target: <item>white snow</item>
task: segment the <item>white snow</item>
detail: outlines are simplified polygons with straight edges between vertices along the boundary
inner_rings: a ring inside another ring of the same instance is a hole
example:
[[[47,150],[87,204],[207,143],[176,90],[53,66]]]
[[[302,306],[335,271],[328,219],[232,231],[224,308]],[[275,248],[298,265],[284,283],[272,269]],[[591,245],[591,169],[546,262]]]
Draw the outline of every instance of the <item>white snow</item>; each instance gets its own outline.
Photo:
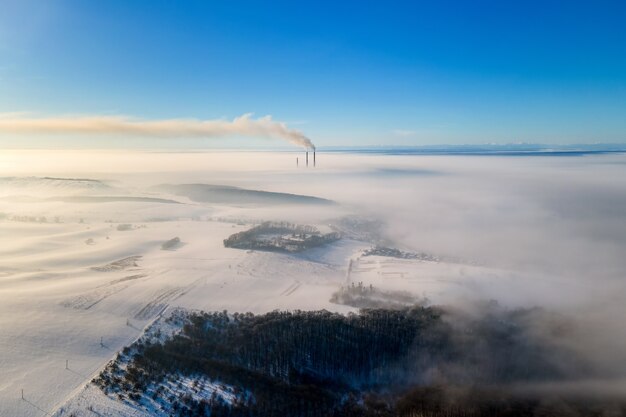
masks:
[[[232,218],[231,208],[197,204],[179,205],[149,202],[74,203],[38,200],[33,202],[8,197],[1,200],[0,270],[0,414],[14,417],[50,414],[82,388],[118,350],[132,342],[146,325],[168,307],[182,306],[195,309],[264,312],[278,308],[289,309],[325,308],[347,312],[349,308],[332,304],[327,300],[344,278],[340,266],[284,255],[224,248],[222,241],[227,237],[252,225],[208,220],[214,216]],[[16,185],[5,179],[4,184],[25,193],[55,195],[72,187],[71,181],[59,188],[58,181],[18,179]],[[162,251],[162,243],[177,235],[185,244],[168,251]],[[46,221],[22,221],[20,216],[46,217]],[[243,212],[252,217],[255,209],[239,209],[238,223]],[[156,217],[174,220],[153,222],[147,220]],[[99,397],[91,388],[84,395]]]
[[[513,266],[517,252],[498,243],[499,235],[486,235],[481,246],[462,236],[477,237],[485,207],[497,207],[489,215],[501,215],[494,222],[512,228],[513,220],[524,221],[521,247],[535,257],[529,247],[545,238],[546,229],[561,239],[561,229],[547,229],[541,222],[549,208],[518,204],[514,210],[528,210],[509,218],[510,206],[493,203],[490,187],[474,180],[489,172],[489,162],[472,160],[463,167],[484,197],[463,194],[471,187],[464,183],[441,197],[449,178],[459,171],[458,159],[438,160],[425,156],[418,161],[434,171],[448,169],[449,176],[401,177],[396,195],[385,179],[361,181],[360,173],[383,167],[412,168],[418,163],[415,157],[376,157],[318,154],[317,170],[295,170],[294,154],[189,153],[185,154],[103,152],[99,153],[61,152],[19,151],[0,154],[0,416],[15,417],[47,415],[69,401],[84,407],[106,403],[108,415],[143,415],[142,411],[106,399],[99,390],[85,384],[112,358],[141,334],[142,329],[168,308],[181,307],[200,310],[262,313],[276,309],[326,309],[345,313],[354,309],[329,303],[332,293],[347,282],[361,282],[381,289],[410,291],[436,302],[469,297],[495,298],[516,305],[550,303],[558,291],[567,290],[570,304],[587,296],[592,285],[584,280],[566,280],[552,274],[520,271],[511,266],[492,266],[360,256],[372,244],[348,239],[295,255],[224,248],[222,240],[263,220],[309,224],[326,231],[328,221],[354,212],[373,217],[397,208],[398,217],[388,228],[406,247],[436,253],[459,240],[469,249],[458,256],[491,255],[497,260],[508,256]],[[150,187],[162,183],[200,183],[233,185],[253,189],[304,194],[339,200],[339,206],[231,206],[195,202],[176,196],[156,194]],[[154,201],[112,201],[86,202],[58,199],[67,196],[126,196],[174,199],[182,204]],[[606,243],[598,261],[620,272],[615,247]],[[495,162],[497,170],[508,170],[510,178],[526,172],[518,162]],[[563,256],[589,250],[582,240],[571,240],[580,246],[567,246],[559,252]],[[163,243],[175,236],[184,244],[162,251]],[[620,169],[617,165],[603,168],[602,175],[624,178],[612,171]],[[544,174],[558,168],[532,163]],[[418,190],[420,197],[404,200],[408,190]],[[447,236],[446,220],[459,235]],[[471,213],[465,223],[457,206]],[[208,393],[214,381],[204,381]],[[348,278],[347,271],[351,258],[354,264]],[[455,215],[444,216],[450,206]],[[417,224],[425,233],[414,233]]]

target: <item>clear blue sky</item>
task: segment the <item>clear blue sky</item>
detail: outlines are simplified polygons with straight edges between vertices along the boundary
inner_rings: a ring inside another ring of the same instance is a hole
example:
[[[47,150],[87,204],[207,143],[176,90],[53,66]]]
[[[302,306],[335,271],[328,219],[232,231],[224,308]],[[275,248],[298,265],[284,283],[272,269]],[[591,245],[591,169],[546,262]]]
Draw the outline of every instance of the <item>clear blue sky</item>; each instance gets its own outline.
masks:
[[[0,113],[29,112],[39,115],[92,114],[130,115],[145,118],[231,118],[251,111],[260,116],[268,114],[309,135],[319,145],[404,145],[509,142],[558,143],[626,142],[626,1],[360,1],[330,2],[264,1],[0,0]]]

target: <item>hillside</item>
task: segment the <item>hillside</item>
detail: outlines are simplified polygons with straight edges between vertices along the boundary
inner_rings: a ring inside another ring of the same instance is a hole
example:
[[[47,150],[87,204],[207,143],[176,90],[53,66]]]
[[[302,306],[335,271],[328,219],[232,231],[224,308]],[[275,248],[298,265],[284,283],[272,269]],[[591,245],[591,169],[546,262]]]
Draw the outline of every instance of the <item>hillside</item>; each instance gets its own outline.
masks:
[[[100,415],[181,416],[380,416],[446,416],[588,416],[626,406],[626,402],[585,400],[572,395],[521,391],[515,386],[552,381],[566,382],[585,369],[584,361],[562,346],[551,345],[529,333],[528,322],[544,318],[549,313],[539,310],[506,311],[492,304],[481,318],[464,320],[454,311],[439,307],[417,307],[393,310],[364,310],[359,314],[342,315],[325,311],[277,311],[260,315],[193,312],[177,309],[151,326],[137,342],[123,350],[83,392],[60,410],[56,416],[81,416],[88,398],[88,410]],[[563,319],[554,323],[555,329],[565,323]],[[102,392],[94,397],[95,386]]]

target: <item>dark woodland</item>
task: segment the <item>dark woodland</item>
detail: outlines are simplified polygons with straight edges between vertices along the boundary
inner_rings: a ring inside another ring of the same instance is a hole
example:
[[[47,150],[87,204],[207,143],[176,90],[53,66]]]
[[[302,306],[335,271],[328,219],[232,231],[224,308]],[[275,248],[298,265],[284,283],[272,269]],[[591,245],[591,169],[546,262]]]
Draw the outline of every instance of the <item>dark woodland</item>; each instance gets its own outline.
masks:
[[[531,335],[527,328],[539,317],[545,321],[545,312],[535,309],[503,312],[496,308],[477,319],[462,318],[456,313],[435,307],[415,307],[395,310],[364,310],[359,314],[341,315],[325,311],[307,312],[274,312],[262,315],[215,313],[196,313],[188,315],[181,333],[161,343],[140,342],[125,351],[128,366],[120,367],[113,361],[95,381],[106,393],[140,405],[142,396],[158,397],[159,389],[147,392],[165,378],[180,375],[208,378],[236,388],[236,400],[229,403],[216,396],[206,400],[198,400],[189,395],[161,399],[176,416],[430,416],[580,416],[623,415],[626,404],[580,397],[519,392],[513,389],[516,384],[549,381],[567,381],[586,371],[584,362],[569,350],[552,345]],[[553,317],[547,331],[555,338],[567,330],[567,323]]]

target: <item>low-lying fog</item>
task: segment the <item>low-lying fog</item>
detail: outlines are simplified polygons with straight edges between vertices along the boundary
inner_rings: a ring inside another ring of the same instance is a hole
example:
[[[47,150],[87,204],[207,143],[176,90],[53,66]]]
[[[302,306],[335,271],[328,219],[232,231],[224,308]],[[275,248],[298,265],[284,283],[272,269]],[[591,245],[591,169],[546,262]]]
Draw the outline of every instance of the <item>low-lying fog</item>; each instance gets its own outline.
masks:
[[[626,265],[626,213],[626,155],[568,156],[377,156],[318,152],[317,167],[303,168],[304,155],[298,153],[232,152],[147,153],[102,151],[95,152],[77,151],[5,151],[0,157],[0,175],[20,177],[38,176],[99,179],[111,186],[149,193],[148,187],[163,184],[201,183],[307,195],[334,200],[341,204],[338,210],[382,218],[387,237],[409,249],[448,255],[490,265],[567,277],[571,286],[584,285],[587,291],[614,293],[621,285]],[[275,219],[313,221],[332,214],[314,209],[284,210],[277,206]],[[4,196],[25,194],[4,179],[0,194]],[[37,192],[42,196],[63,194],[57,189],[52,191],[41,188]],[[564,288],[554,299],[560,303],[568,294]],[[300,167],[296,169],[295,158],[300,158]],[[116,188],[111,194],[121,195]]]
[[[626,155],[616,154],[576,156],[401,156],[317,152],[317,167],[304,167],[304,154],[295,152],[180,152],[64,151],[4,151],[0,156],[0,224],[5,231],[0,234],[0,298],[12,295],[13,272],[26,262],[20,260],[37,230],[12,229],[10,225],[18,216],[75,218],[94,226],[110,218],[136,223],[150,217],[179,218],[190,213],[322,225],[347,215],[381,222],[380,238],[399,250],[431,254],[460,266],[456,278],[468,274],[464,285],[472,290],[473,299],[467,299],[467,292],[441,292],[450,295],[447,299],[425,287],[421,294],[439,303],[466,306],[480,298],[494,300],[504,307],[542,307],[574,319],[579,324],[571,344],[590,358],[598,369],[593,378],[626,378],[626,276]],[[190,195],[168,191],[164,195],[157,186],[165,184],[208,184],[310,196],[333,201],[337,204],[294,204],[278,200],[253,208],[222,201],[218,210]],[[112,201],[97,209],[85,201],[70,200],[76,196],[160,198],[175,201],[144,212],[126,212]],[[45,177],[100,180],[77,188],[41,179]],[[471,267],[484,268],[484,277],[468,272]],[[206,237],[207,242],[220,246],[222,237]],[[183,214],[180,201],[195,208]],[[38,245],[29,250],[45,252],[46,248]],[[46,262],[32,255],[29,262]],[[73,247],[68,246],[68,256],[74,256]],[[444,285],[446,276],[441,276],[438,285]],[[42,283],[32,279],[33,287]],[[4,382],[0,373],[0,392]]]

